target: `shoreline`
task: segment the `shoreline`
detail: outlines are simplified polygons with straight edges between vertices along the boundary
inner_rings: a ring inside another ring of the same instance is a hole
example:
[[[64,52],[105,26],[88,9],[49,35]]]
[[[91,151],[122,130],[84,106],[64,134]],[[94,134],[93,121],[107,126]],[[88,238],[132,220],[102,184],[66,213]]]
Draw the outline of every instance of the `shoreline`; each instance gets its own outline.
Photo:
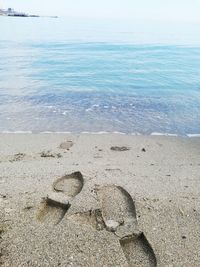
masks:
[[[151,132],[153,133],[148,134],[144,134],[136,132],[130,133],[116,131],[112,132],[101,131],[97,132],[87,131],[78,132],[62,131],[64,132],[58,131],[44,131],[40,132],[28,131],[2,131],[1,133],[0,131],[0,135],[7,134],[31,134],[35,135],[46,134],[60,134],[77,135],[81,135],[85,134],[90,135],[117,135],[136,136],[142,136],[146,137],[153,136],[164,136],[168,137],[187,138],[195,138],[195,137],[199,138],[200,137],[200,133],[193,133],[182,135],[171,133]]]
[[[153,136],[114,134],[58,134],[53,133],[43,134],[10,134],[0,134],[0,263],[2,267],[29,266],[33,267],[54,266],[121,266],[198,266],[200,262],[199,242],[200,238],[199,222],[200,218],[200,183],[200,137],[190,138],[170,136]],[[64,177],[72,183],[61,189],[64,184],[60,183]],[[52,190],[52,188],[63,191],[66,195]],[[123,219],[118,226],[118,216]],[[131,238],[124,241],[125,235]],[[143,251],[144,246],[149,248]],[[141,263],[137,265],[134,261]]]

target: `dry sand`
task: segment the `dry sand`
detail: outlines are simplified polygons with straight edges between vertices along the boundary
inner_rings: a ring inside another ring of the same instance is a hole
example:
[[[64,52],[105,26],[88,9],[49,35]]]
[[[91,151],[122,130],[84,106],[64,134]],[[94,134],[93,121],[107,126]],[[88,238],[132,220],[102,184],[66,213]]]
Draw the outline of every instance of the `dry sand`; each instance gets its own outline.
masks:
[[[92,266],[96,267],[117,266],[153,266],[185,266],[200,267],[200,138],[186,138],[151,136],[132,136],[115,134],[95,135],[83,134],[79,135],[59,134],[0,134],[0,266],[18,267],[23,266],[37,267],[55,266]]]

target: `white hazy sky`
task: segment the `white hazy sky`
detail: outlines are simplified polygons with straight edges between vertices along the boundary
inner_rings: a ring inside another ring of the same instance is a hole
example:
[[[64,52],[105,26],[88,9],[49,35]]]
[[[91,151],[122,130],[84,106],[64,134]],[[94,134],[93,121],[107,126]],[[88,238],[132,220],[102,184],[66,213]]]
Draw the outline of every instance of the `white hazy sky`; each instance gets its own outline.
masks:
[[[91,18],[105,18],[134,19],[161,20],[185,22],[189,21],[193,22],[197,21],[200,22],[200,0],[0,0],[1,5],[5,8],[12,7],[18,11],[22,11],[30,13],[45,15],[55,15],[72,17]]]

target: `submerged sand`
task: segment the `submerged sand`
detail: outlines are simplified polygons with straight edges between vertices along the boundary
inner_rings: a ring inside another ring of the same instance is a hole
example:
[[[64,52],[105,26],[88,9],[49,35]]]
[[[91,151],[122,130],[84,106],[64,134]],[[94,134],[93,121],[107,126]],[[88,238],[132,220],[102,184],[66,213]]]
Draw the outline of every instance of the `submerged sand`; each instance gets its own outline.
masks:
[[[0,134],[0,266],[5,267],[28,266],[32,267],[41,266],[98,266],[178,266],[200,266],[200,138],[186,138],[155,136],[134,136],[115,134],[96,135],[86,134],[77,135],[61,134]]]

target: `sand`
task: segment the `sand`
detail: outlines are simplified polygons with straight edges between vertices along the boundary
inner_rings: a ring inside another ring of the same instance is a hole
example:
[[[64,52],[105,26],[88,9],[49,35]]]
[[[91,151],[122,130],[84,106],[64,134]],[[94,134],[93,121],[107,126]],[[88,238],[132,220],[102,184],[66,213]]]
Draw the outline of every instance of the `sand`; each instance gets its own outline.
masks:
[[[115,134],[94,135],[90,134],[73,135],[67,134],[0,134],[0,267],[11,267],[28,266],[32,267],[59,266],[92,266],[96,267],[117,266],[127,267],[132,266],[185,266],[200,267],[200,138],[188,138],[156,136],[134,136]]]

